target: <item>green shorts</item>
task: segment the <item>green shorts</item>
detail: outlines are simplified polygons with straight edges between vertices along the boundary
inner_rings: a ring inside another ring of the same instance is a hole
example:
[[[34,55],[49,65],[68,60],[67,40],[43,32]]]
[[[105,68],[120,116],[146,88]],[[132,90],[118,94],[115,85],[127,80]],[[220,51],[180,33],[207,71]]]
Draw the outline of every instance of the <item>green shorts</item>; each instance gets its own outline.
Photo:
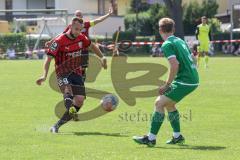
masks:
[[[163,94],[167,97],[176,102],[178,102],[184,98],[186,96],[195,90],[198,86],[199,85],[186,85],[180,84],[177,82],[173,82],[170,87],[170,88]]]

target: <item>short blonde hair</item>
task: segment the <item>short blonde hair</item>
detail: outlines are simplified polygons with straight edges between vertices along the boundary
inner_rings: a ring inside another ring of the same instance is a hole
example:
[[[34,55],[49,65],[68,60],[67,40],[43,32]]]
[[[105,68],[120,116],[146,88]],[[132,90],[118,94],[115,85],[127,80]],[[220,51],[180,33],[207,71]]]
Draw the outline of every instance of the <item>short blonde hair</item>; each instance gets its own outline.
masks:
[[[173,21],[171,18],[163,18],[159,20],[159,28],[160,28],[162,32],[166,33],[170,33],[174,31],[175,25],[174,19]]]

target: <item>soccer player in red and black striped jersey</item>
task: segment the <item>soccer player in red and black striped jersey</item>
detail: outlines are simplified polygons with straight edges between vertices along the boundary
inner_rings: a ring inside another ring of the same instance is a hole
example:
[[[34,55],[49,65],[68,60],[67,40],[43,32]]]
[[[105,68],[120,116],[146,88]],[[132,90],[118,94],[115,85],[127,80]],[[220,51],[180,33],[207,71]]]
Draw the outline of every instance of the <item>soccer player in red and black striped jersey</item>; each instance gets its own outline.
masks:
[[[82,24],[84,24],[82,29],[81,32],[83,34],[87,37],[89,38],[89,31],[90,27],[92,27],[101,22],[102,22],[112,15],[113,11],[112,7],[110,7],[109,10],[109,12],[105,15],[93,20],[89,21],[86,21]],[[87,49],[82,52],[83,57],[82,55],[82,57],[84,60],[82,64],[83,70],[82,69],[83,75],[83,79],[85,82],[86,74],[85,76],[86,72],[86,68],[88,67],[89,55],[88,49]],[[75,16],[82,19],[83,18],[83,14],[82,13],[80,10],[76,10],[75,12]],[[71,24],[69,24],[65,29],[63,33],[67,33],[70,29],[71,28]],[[50,46],[55,38],[50,41],[46,43],[46,46]],[[59,35],[56,37],[57,38]]]
[[[56,38],[51,45],[47,50],[47,55],[46,59],[44,63],[44,67],[43,76],[39,78],[36,82],[39,86],[46,80],[51,60],[54,59],[55,61],[55,69],[58,81],[58,85],[60,89],[63,94],[65,106],[67,110],[62,117],[51,129],[52,132],[57,133],[60,126],[71,120],[81,107],[86,96],[84,83],[82,75],[83,68],[81,64],[84,60],[82,57],[82,52],[87,49],[91,49],[97,55],[102,58],[102,64],[103,68],[107,69],[107,64],[106,60],[101,52],[97,46],[88,39],[85,35],[81,34],[81,31],[83,27],[83,20],[75,16],[72,21],[70,29],[65,33],[63,33]]]

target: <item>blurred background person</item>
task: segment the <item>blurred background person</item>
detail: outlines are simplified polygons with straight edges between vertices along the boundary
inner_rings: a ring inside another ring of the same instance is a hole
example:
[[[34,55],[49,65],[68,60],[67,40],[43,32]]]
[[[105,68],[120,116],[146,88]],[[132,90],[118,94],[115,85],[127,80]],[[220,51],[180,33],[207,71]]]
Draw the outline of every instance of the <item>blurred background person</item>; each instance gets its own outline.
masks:
[[[7,49],[6,53],[9,59],[16,59],[16,53],[14,47],[11,47]]]
[[[207,18],[208,17],[205,16],[201,17],[201,24],[197,26],[196,32],[195,35],[196,33],[196,38],[199,42],[199,50],[198,63],[197,65],[199,66],[201,58],[201,56],[205,57],[205,67],[208,68],[208,64],[209,58],[208,54],[209,50],[209,46],[211,39],[211,34],[210,27],[207,23]]]

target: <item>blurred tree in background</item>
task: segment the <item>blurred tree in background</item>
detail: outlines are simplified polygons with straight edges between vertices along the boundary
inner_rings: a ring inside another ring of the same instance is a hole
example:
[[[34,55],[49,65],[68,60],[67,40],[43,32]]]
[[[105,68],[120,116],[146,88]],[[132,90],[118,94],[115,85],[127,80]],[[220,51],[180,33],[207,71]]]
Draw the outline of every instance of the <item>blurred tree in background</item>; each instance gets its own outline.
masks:
[[[159,36],[158,27],[158,21],[163,17],[169,16],[169,14],[165,6],[159,5],[161,4],[156,3],[156,4],[151,5],[148,11],[141,12],[138,14],[138,18],[137,20],[136,14],[129,14],[125,16],[125,20],[124,20],[126,31],[136,32],[135,31],[136,29],[139,36],[147,36],[154,35]],[[138,23],[137,28],[136,27],[136,23]]]
[[[129,14],[125,16],[125,20],[124,20],[126,31],[130,31],[136,33],[138,33],[138,35],[143,36],[153,35],[153,32],[150,15],[149,12],[142,12],[138,14],[138,19],[137,19],[135,14]],[[137,22],[137,26],[136,28],[136,24]]]
[[[161,18],[165,17],[169,17],[169,13],[166,7],[157,3],[152,5],[151,6],[149,10],[150,18],[150,19],[153,31],[153,35],[155,35],[159,36],[159,31],[158,22]]]
[[[169,13],[170,13],[170,17],[175,21],[175,35],[183,39],[184,37],[183,24],[182,20],[183,18],[183,13],[182,0],[163,0],[167,8]]]
[[[149,5],[146,1],[142,0],[132,0],[131,3],[131,7],[130,12],[133,13],[137,13],[147,11],[150,7],[150,3]]]
[[[125,26],[126,30],[134,33],[139,36],[147,36],[154,35],[159,38],[158,23],[159,19],[166,17],[171,17],[175,20],[176,24],[176,35],[183,38],[183,35],[194,35],[195,31],[197,25],[201,23],[201,17],[206,15],[209,19],[209,24],[211,25],[213,33],[217,33],[221,32],[220,27],[221,24],[216,18],[212,19],[217,12],[218,6],[216,0],[204,0],[201,5],[197,0],[190,1],[190,3],[182,6],[181,0],[164,0],[165,5],[157,3],[149,5],[142,0],[132,0],[131,7],[132,7],[129,14],[125,16]],[[140,7],[137,10],[136,6]]]
[[[211,29],[211,33],[213,34],[217,34],[222,33],[221,28],[221,22],[216,18],[210,18],[212,19],[208,19],[208,24],[210,25]]]

